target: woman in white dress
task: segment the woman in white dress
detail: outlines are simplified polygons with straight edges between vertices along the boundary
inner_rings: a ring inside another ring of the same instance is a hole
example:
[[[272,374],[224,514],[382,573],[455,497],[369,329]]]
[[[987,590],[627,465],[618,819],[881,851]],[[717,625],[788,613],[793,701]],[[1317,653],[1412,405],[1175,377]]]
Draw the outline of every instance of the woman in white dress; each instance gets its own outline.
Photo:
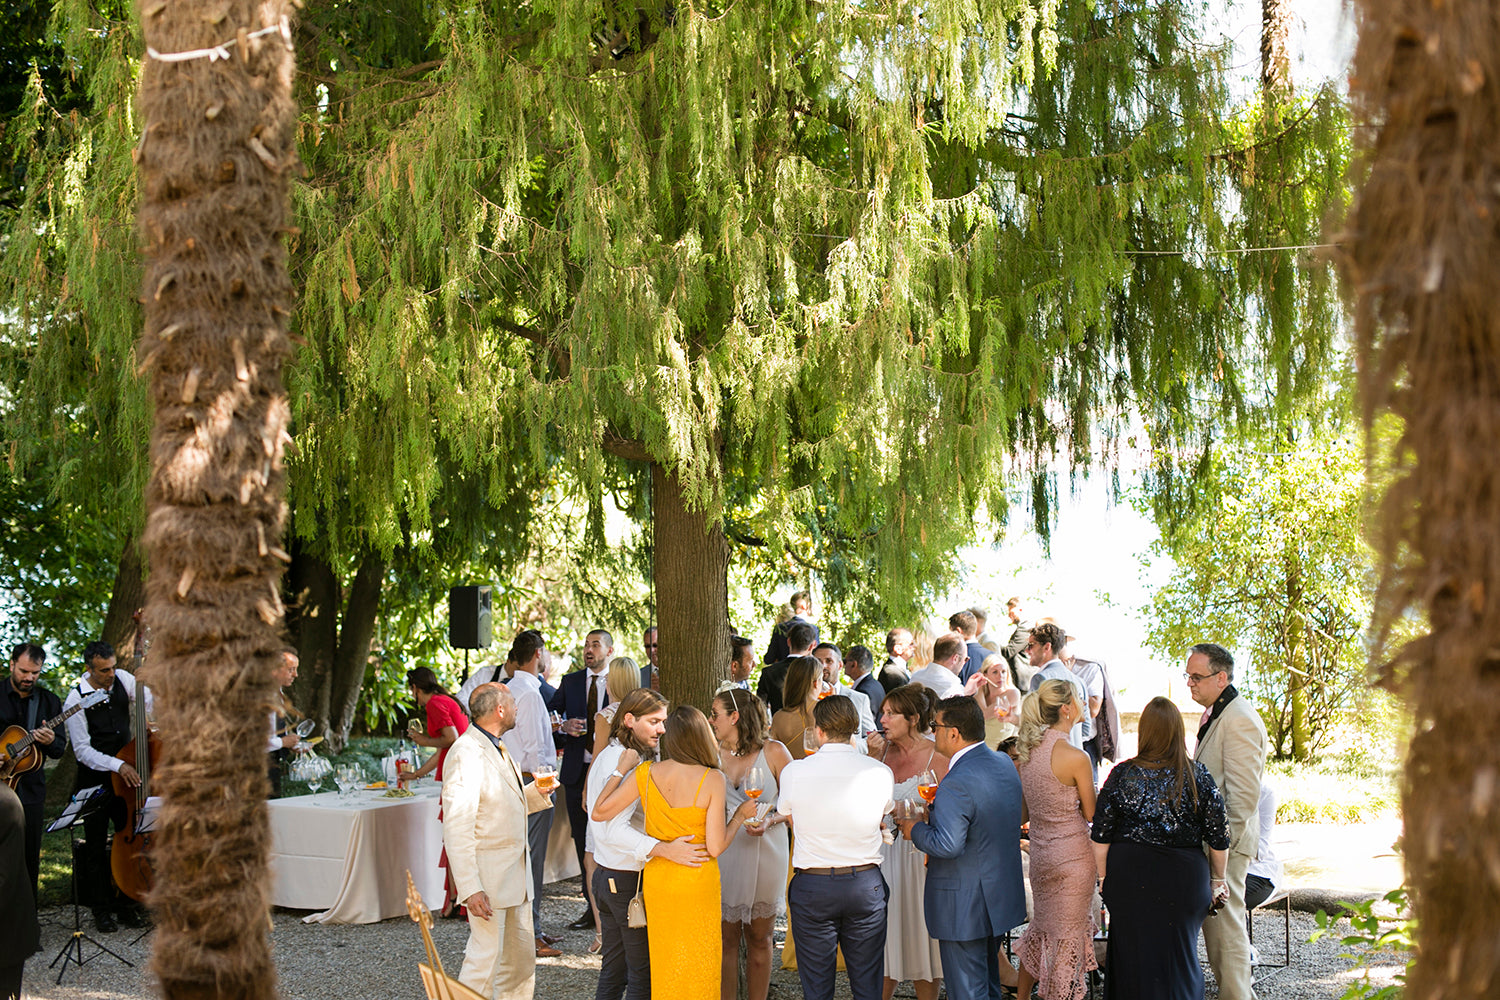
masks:
[[[889,889],[883,1000],[890,1000],[899,982],[912,980],[918,1000],[937,1000],[939,980],[942,976],[938,944],[927,932],[923,908],[927,857],[899,835],[891,844],[883,845],[881,869]],[[917,786],[924,771],[931,770],[939,779],[946,773],[948,759],[937,751],[930,734],[938,699],[932,690],[919,684],[907,684],[889,693],[882,703],[881,722],[886,734],[881,758],[894,773],[894,799],[922,802]]]
[[[721,886],[723,960],[720,992],[724,1000],[734,1000],[737,994],[739,945],[742,938],[747,948],[747,995],[750,1000],[767,1000],[773,953],[772,932],[776,918],[785,910],[786,875],[789,861],[789,837],[783,818],[772,809],[763,827],[745,823],[745,836],[735,838],[718,858]],[[750,692],[733,686],[716,694],[709,720],[719,744],[721,765],[726,783],[725,815],[732,815],[748,797],[745,787],[752,767],[758,767],[765,787],[758,801],[763,807],[775,805],[781,771],[793,758],[784,744],[768,738],[766,715],[760,700]]]
[[[640,687],[641,670],[631,657],[622,656],[611,659],[606,674],[606,687],[608,702],[595,716],[595,738],[591,757],[597,757],[608,744],[614,716],[619,705],[629,693]],[[587,884],[591,885],[595,869],[593,829],[591,823],[585,835],[584,876]],[[597,908],[590,893],[589,902],[594,918],[596,933],[588,949],[589,954],[598,954],[603,946]]]

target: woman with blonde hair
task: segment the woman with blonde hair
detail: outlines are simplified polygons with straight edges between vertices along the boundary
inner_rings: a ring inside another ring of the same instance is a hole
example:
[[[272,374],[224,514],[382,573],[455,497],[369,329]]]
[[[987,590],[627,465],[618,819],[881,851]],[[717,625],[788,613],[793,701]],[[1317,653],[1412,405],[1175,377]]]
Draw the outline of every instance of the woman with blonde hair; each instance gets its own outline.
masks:
[[[965,687],[965,692],[973,696],[980,707],[986,721],[986,742],[995,746],[1016,732],[1020,716],[1021,695],[1012,682],[1008,662],[1001,654],[991,654],[985,657],[981,669],[972,676]]]
[[[803,741],[806,730],[814,727],[813,712],[821,691],[821,665],[813,656],[799,656],[791,659],[784,682],[783,693],[783,708],[772,717],[770,729],[771,737],[784,745],[789,751],[793,759],[801,759],[809,752]]]
[[[646,836],[666,842],[685,836],[704,845],[710,861],[693,869],[659,857],[648,860],[643,875],[651,976],[656,991],[667,991],[686,1000],[721,1000],[720,874],[717,860],[756,808],[749,799],[726,820],[726,782],[718,764],[718,747],[706,717],[694,706],[680,706],[667,716],[660,745],[663,758],[659,763],[641,762],[638,753],[627,748],[603,788],[591,814],[592,820],[605,822],[638,801],[642,802]]]
[[[1112,921],[1106,996],[1121,1000],[1200,1000],[1204,991],[1203,973],[1197,957],[1197,939],[1204,919],[1227,895],[1224,879],[1229,841],[1223,800],[1207,767],[1188,758],[1181,710],[1167,698],[1156,697],[1144,707],[1138,726],[1138,755],[1115,766],[1100,791],[1092,832],[1093,849]]]
[[[919,627],[913,634],[913,652],[907,668],[910,673],[927,666],[933,662],[935,638],[925,627]]]
[[[1096,866],[1088,825],[1094,814],[1095,798],[1089,755],[1067,743],[1067,734],[1085,713],[1070,682],[1055,679],[1045,681],[1023,701],[1017,745],[1017,765],[1024,795],[1023,818],[1030,819],[1030,877],[1033,899],[1033,918],[1016,946],[1020,969],[1017,995],[1029,998],[1034,982],[1047,1000],[1081,1000],[1087,993],[1087,973],[1097,967],[1093,946],[1093,900]]]
[[[738,990],[738,958],[741,939],[747,946],[747,995],[750,1000],[767,1000],[773,954],[773,930],[776,917],[785,911],[786,875],[791,851],[785,818],[772,808],[763,824],[745,826],[746,836],[734,838],[719,858],[722,916],[722,966],[721,989],[723,1000],[733,1000]],[[715,694],[709,721],[718,742],[721,766],[726,783],[726,810],[738,809],[747,798],[753,801],[748,780],[755,768],[762,783],[758,806],[771,808],[777,800],[781,771],[793,759],[784,744],[770,739],[763,705],[755,695],[733,686]]]

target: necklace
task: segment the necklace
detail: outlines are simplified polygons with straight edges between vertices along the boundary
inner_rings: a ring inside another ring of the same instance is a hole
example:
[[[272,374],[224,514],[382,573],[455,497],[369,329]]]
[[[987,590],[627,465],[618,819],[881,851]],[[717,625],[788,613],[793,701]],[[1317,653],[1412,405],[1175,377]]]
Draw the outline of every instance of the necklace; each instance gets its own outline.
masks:
[[[737,748],[735,749],[727,749],[726,752],[737,758],[741,758],[747,755],[751,751],[747,748],[742,749]]]

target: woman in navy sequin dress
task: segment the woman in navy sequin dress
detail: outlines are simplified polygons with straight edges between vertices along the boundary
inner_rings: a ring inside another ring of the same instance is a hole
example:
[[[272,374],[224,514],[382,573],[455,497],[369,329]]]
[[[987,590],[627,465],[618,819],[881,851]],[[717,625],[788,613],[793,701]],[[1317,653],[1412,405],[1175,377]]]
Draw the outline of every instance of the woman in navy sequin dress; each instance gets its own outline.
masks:
[[[1203,973],[1197,957],[1197,937],[1203,921],[1209,915],[1212,896],[1210,874],[1223,876],[1228,840],[1223,799],[1206,768],[1188,758],[1180,708],[1160,696],[1146,705],[1139,723],[1139,754],[1114,768],[1099,793],[1092,829],[1098,870],[1103,879],[1103,898],[1111,919],[1105,983],[1105,1000],[1201,1000],[1204,993]]]

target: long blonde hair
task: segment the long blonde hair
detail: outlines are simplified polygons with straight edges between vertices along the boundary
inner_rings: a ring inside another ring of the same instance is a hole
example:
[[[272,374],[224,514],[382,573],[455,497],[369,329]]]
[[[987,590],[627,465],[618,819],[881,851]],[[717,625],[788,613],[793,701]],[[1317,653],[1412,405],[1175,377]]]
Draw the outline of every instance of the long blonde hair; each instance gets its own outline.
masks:
[[[1043,682],[1035,692],[1028,694],[1022,704],[1019,731],[1017,735],[1016,755],[1019,762],[1027,762],[1032,751],[1041,744],[1047,730],[1059,721],[1062,705],[1076,702],[1076,694],[1070,682],[1051,678]]]
[[[610,661],[606,678],[606,689],[611,701],[621,703],[630,692],[641,687],[641,671],[635,660],[627,656],[618,656]]]
[[[931,664],[933,660],[935,637],[924,628],[920,627],[913,633],[913,653],[908,667],[914,670]]]

